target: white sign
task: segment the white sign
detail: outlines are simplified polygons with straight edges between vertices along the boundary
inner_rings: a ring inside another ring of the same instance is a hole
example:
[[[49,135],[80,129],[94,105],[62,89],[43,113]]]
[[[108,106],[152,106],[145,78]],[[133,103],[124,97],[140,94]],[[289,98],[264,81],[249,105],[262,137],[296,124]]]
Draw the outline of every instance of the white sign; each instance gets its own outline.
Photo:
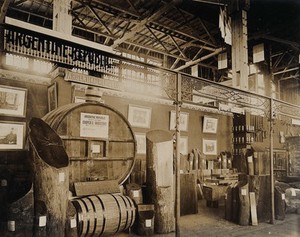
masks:
[[[40,216],[39,219],[39,227],[43,227],[46,226],[46,222],[47,222],[46,216]]]
[[[139,197],[139,191],[137,190],[133,190],[133,197]]]
[[[11,231],[15,231],[15,221],[8,221],[8,230]]]
[[[152,223],[152,220],[150,219],[146,219],[145,222],[145,227],[151,227]]]
[[[300,120],[296,119],[292,119],[292,125],[300,125]]]
[[[65,178],[65,173],[64,172],[60,172],[59,175],[59,182],[64,182]]]
[[[101,152],[101,148],[100,145],[94,144],[92,144],[91,148],[91,152],[94,153],[100,153]]]
[[[80,126],[80,136],[83,137],[105,138],[108,138],[109,120],[109,116],[107,115],[96,114],[88,113],[81,113]]]
[[[76,219],[72,218],[70,221],[70,227],[73,228],[77,227],[77,224]]]

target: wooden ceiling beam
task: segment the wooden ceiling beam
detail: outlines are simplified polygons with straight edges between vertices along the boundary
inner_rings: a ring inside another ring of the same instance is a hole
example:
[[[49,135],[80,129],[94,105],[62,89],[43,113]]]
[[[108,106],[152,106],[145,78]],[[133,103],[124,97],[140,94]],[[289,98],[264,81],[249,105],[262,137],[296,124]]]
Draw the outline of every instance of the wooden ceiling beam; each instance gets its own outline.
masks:
[[[130,11],[129,7],[128,9],[127,7],[126,11],[120,7],[113,5],[107,1],[109,3],[107,3],[104,1],[91,1],[90,4],[94,7],[100,10],[100,8],[96,6],[100,5],[104,6],[108,8],[113,9],[116,11],[122,12],[133,16],[137,18],[139,17],[139,14],[134,13],[136,12]],[[75,2],[79,4],[82,4],[82,0],[72,0]],[[103,8],[102,11],[104,11]],[[106,13],[108,13],[107,11]],[[110,14],[112,14],[111,12]]]
[[[184,36],[191,38],[191,42],[190,40],[185,42],[189,44],[192,46],[198,47],[202,47],[209,51],[215,52],[215,48],[213,47],[207,46],[206,41],[201,40],[198,39],[200,38],[194,38],[187,35]],[[150,26],[148,25],[151,29],[165,34],[171,36],[171,34],[167,34],[167,33],[154,27],[151,27],[151,23]],[[177,38],[181,40],[185,40],[181,38],[174,35],[172,35],[172,37]],[[169,30],[174,32],[176,33],[178,33],[170,28]],[[200,42],[199,41],[202,43],[200,44],[196,44],[196,42]],[[181,33],[178,31],[179,34],[183,34]],[[190,43],[192,42],[194,42],[194,44]],[[162,27],[164,27],[163,25]]]
[[[163,43],[155,34],[150,28],[146,26],[146,27],[149,31],[155,38],[158,43],[164,48],[166,52],[170,53],[168,49],[167,49]]]
[[[108,28],[106,24],[97,13],[94,8],[93,9],[90,5],[86,5],[86,6],[94,15],[98,21],[105,29],[110,35],[113,35],[109,28]]]
[[[292,68],[287,68],[284,70],[273,73],[274,76],[277,75],[289,72],[297,70],[299,70],[299,66]]]
[[[203,3],[211,4],[220,6],[224,6],[228,5],[226,1],[225,0],[221,1],[223,0],[194,0],[192,1]]]
[[[126,0],[127,2],[135,12],[137,14],[135,15],[140,15],[138,11],[135,7],[131,1],[132,0]]]
[[[193,18],[199,21],[202,27],[210,39],[212,44],[215,45],[216,45],[216,41],[209,31],[208,30],[202,19],[198,17],[194,16],[193,17]],[[187,16],[183,15],[187,13],[185,12],[181,9],[180,8],[176,8],[177,10],[180,14],[184,20],[185,23],[191,28],[192,32],[196,34],[198,38],[201,38],[198,34],[190,24],[190,20],[188,21],[187,22],[186,17]]]
[[[155,19],[160,16],[171,8],[174,7],[172,6],[180,1],[176,0],[173,0],[171,3],[167,4],[160,8],[160,9],[150,16],[144,19],[138,23],[126,34],[121,38],[118,38],[114,43],[112,46],[112,48],[116,48],[117,47],[122,43],[131,38],[139,31],[149,22],[153,21]]]
[[[174,38],[171,36],[169,36],[172,41],[179,52],[184,58],[188,58],[181,49],[178,45]]]
[[[11,0],[1,0],[0,3],[0,23],[4,23],[4,20],[9,6],[11,2]]]
[[[188,67],[198,64],[198,63],[203,61],[216,55],[220,53],[225,50],[223,48],[219,48],[215,50],[215,52],[209,54],[199,58],[198,59],[189,61],[184,64],[186,65],[183,65],[175,69],[176,72],[177,70],[177,72]]]

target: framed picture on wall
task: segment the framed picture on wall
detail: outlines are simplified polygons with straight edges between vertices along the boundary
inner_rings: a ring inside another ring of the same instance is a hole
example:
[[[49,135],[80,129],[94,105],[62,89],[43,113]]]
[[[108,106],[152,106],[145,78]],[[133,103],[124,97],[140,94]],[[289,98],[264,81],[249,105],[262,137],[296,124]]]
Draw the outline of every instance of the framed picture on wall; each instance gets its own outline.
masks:
[[[15,122],[0,121],[0,150],[11,150],[22,149],[24,148],[25,130],[25,123]]]
[[[146,107],[135,105],[129,105],[128,114],[128,120],[133,127],[150,128],[151,120],[151,113],[152,109],[148,107]]]
[[[51,111],[57,108],[58,106],[57,84],[55,81],[54,83],[49,86],[48,89],[48,111]]]
[[[179,127],[181,132],[182,131],[188,131],[188,125],[189,117],[189,113],[185,112],[180,112]],[[176,111],[171,111],[170,114],[170,130],[175,130],[176,124]]]
[[[207,117],[209,116],[204,116],[203,123],[203,133],[216,133],[217,131],[218,120],[217,118]]]
[[[137,154],[146,154],[146,134],[144,133],[135,133],[135,135],[137,143]]]
[[[3,115],[8,116],[25,117],[26,115],[27,94],[27,89],[23,88],[20,88],[5,86],[0,85],[0,114]]]
[[[209,139],[203,139],[203,153],[206,155],[217,155],[217,140]]]
[[[180,152],[182,155],[187,155],[188,153],[188,137],[184,136],[181,136],[180,138],[180,142],[179,146]]]

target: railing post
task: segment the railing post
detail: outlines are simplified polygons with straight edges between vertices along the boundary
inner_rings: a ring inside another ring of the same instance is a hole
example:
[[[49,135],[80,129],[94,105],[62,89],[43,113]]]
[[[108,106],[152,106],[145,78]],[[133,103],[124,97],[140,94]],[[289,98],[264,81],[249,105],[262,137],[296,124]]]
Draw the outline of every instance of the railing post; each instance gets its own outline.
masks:
[[[271,216],[270,223],[273,224],[274,224],[275,216],[274,191],[274,166],[273,147],[273,137],[274,127],[273,129],[274,121],[274,111],[273,104],[274,102],[272,98],[270,98],[270,119],[269,117],[270,125],[270,132],[269,136],[270,140],[270,180],[271,188],[270,192],[271,204]]]
[[[180,112],[182,100],[181,99],[181,74],[179,73],[177,74],[176,87],[176,99],[175,103],[176,107],[176,154],[176,173],[175,178],[176,182],[175,189],[175,223],[176,237],[180,237],[180,228],[179,224],[180,214]]]

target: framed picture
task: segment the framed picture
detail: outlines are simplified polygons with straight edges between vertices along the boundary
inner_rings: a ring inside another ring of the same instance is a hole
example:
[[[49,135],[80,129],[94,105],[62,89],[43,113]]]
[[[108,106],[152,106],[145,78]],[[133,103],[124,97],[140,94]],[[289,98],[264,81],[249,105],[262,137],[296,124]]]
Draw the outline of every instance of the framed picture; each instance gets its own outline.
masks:
[[[180,131],[188,131],[188,127],[189,113],[185,112],[180,112],[180,116],[179,125]],[[172,130],[175,130],[176,122],[176,111],[171,111],[170,114],[170,128],[168,129]]]
[[[18,88],[14,87],[4,86],[0,85],[0,114],[3,115],[21,117],[25,117],[26,113],[27,95],[27,89],[23,88]]]
[[[22,149],[24,148],[25,130],[25,123],[13,122],[0,121],[0,150],[9,150]]]
[[[217,118],[207,117],[209,116],[204,116],[203,123],[203,132],[206,133],[216,133],[217,131],[218,120]]]
[[[139,106],[135,105],[129,105],[128,116],[128,120],[133,127],[150,128],[151,120],[151,115],[152,109],[148,107]]]
[[[184,136],[181,136],[180,138],[180,142],[179,146],[180,152],[182,155],[187,155],[188,153],[188,137]]]
[[[137,143],[137,154],[146,154],[146,134],[144,133],[135,133],[135,135]]]
[[[57,89],[57,84],[56,82],[52,84],[48,87],[48,110],[51,111],[57,108],[58,106]]]
[[[217,155],[217,140],[203,139],[203,153],[206,155]]]

